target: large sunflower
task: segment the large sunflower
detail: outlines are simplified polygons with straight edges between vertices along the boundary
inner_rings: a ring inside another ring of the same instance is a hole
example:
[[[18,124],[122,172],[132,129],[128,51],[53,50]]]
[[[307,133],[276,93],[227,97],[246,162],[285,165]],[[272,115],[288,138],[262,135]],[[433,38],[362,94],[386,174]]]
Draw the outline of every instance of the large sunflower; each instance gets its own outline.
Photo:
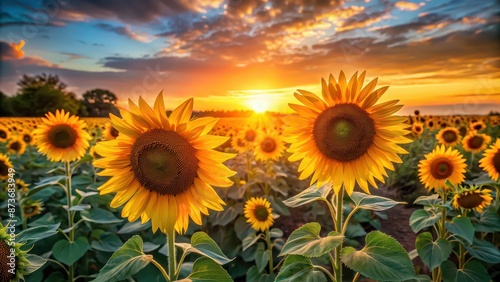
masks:
[[[448,146],[454,146],[458,144],[460,142],[461,138],[459,130],[453,127],[447,127],[443,129],[442,129],[437,133],[436,138],[440,144],[442,144]]]
[[[462,143],[462,145],[465,150],[469,152],[478,153],[484,150],[491,141],[491,137],[485,134],[484,133],[480,134],[476,131],[471,131],[463,138]]]
[[[216,125],[217,119],[210,117],[201,118],[190,121],[192,112],[193,100],[189,99],[178,107],[167,117],[161,92],[157,97],[153,109],[148,105],[143,98],[139,96],[139,106],[129,100],[130,111],[120,109],[121,119],[114,115],[110,115],[112,125],[120,132],[117,139],[98,143],[94,149],[104,158],[94,161],[94,166],[105,169],[98,174],[113,177],[98,189],[101,194],[117,192],[110,205],[115,208],[124,205],[122,216],[133,222],[140,217],[143,224],[151,219],[153,231],[171,232],[174,228],[178,233],[184,233],[188,227],[189,218],[201,225],[201,213],[208,215],[208,209],[219,211],[223,210],[223,202],[211,186],[228,187],[233,183],[227,178],[235,173],[221,163],[234,155],[212,150],[228,138],[206,134]]]
[[[421,160],[418,166],[419,168],[419,174],[420,180],[428,190],[448,189],[445,184],[447,179],[454,184],[459,184],[463,182],[465,178],[466,167],[465,160],[458,150],[452,149],[450,146],[447,150],[444,145],[436,147],[433,151],[425,155],[425,159]]]
[[[27,251],[21,250],[22,244],[12,241],[11,233],[7,231],[7,227],[12,227],[13,225],[8,224],[4,227],[0,222],[0,282],[20,281],[24,281],[24,275],[28,274],[27,268],[30,266],[30,263],[26,257]],[[9,257],[13,253],[15,257]]]
[[[26,144],[21,137],[17,136],[15,137],[10,139],[10,140],[7,145],[8,152],[11,154],[21,155],[25,152],[26,148]]]
[[[272,226],[274,222],[271,205],[268,200],[264,198],[259,198],[253,197],[247,201],[244,208],[244,215],[247,219],[247,222],[251,224],[252,228],[257,231],[264,231]]]
[[[408,143],[412,141],[404,136],[408,133],[405,122],[407,118],[392,115],[403,107],[395,100],[375,105],[389,87],[383,87],[374,91],[377,81],[377,77],[362,89],[365,77],[365,71],[358,77],[357,73],[347,82],[345,75],[341,70],[338,82],[330,75],[328,84],[322,78],[322,88],[323,100],[309,91],[299,90],[293,95],[305,105],[290,104],[291,108],[299,114],[287,117],[284,120],[286,126],[284,130],[285,141],[291,144],[289,150],[292,154],[288,160],[293,161],[302,160],[299,167],[300,179],[304,179],[312,175],[311,184],[318,181],[318,187],[324,182],[331,182],[336,193],[344,186],[348,194],[352,193],[356,182],[365,191],[369,193],[368,183],[377,188],[376,179],[384,182],[384,176],[387,176],[386,169],[395,170],[392,162],[401,163],[398,153],[403,154],[408,153],[397,144]]]
[[[485,207],[491,204],[493,199],[491,195],[491,190],[487,189],[483,189],[479,186],[472,186],[468,188],[459,187],[459,190],[454,193],[455,194],[451,202],[454,208],[458,210],[460,208],[468,210],[474,210],[478,212],[482,212]]]
[[[498,181],[500,178],[500,138],[498,138],[494,144],[484,152],[483,158],[479,160],[479,166],[485,170],[493,180]]]
[[[70,113],[63,110],[57,110],[55,115],[50,112],[46,114],[46,118],[42,118],[42,123],[33,132],[38,149],[43,155],[46,155],[49,160],[55,162],[59,161],[68,162],[79,159],[86,153],[91,137],[84,129],[86,125],[84,121],[79,119],[77,116],[70,116]]]
[[[13,168],[13,166],[9,159],[9,157],[1,153],[0,154],[0,180],[7,180],[9,177],[9,169]]]
[[[257,141],[254,150],[256,160],[277,160],[282,154],[285,149],[285,145],[283,141],[283,137],[278,134],[278,132],[273,132],[269,133],[261,133]]]

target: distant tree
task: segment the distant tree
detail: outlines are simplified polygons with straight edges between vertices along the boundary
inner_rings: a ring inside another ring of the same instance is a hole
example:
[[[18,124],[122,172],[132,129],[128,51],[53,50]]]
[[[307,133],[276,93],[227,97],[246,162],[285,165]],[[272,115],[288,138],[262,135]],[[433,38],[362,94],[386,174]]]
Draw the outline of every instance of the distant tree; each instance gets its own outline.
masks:
[[[85,112],[87,112],[88,116],[103,117],[107,117],[111,113],[116,113],[117,111],[115,106],[118,100],[115,94],[108,90],[102,89],[93,89],[88,91],[83,94],[83,100],[81,100],[82,107],[80,111],[83,117]]]
[[[80,103],[75,94],[65,90],[67,86],[64,82],[61,81],[57,75],[49,75],[42,73],[43,74],[32,76],[24,75],[17,84],[20,87],[16,96],[12,97],[10,100],[10,105],[14,116],[43,116],[48,112],[54,112],[58,109],[64,109],[72,114],[77,114],[80,107]]]
[[[12,116],[12,111],[10,107],[10,100],[11,98],[6,95],[1,91],[0,92],[0,116]]]

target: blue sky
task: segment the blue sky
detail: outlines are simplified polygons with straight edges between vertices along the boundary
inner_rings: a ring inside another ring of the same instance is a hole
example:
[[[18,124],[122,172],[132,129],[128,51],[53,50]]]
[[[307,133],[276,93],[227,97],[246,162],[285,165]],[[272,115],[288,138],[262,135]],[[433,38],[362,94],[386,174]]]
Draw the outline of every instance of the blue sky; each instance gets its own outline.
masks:
[[[467,1],[463,0],[419,1],[371,0],[353,1],[303,0],[292,1],[210,0],[195,1],[183,0],[157,0],[107,1],[9,1],[1,0],[0,41],[2,61],[0,68],[0,90],[9,95],[16,94],[16,82],[23,73],[34,74],[44,72],[58,75],[77,96],[92,88],[106,88],[117,94],[121,104],[129,98],[136,100],[140,94],[151,100],[162,89],[174,105],[189,97],[195,97],[195,109],[213,109],[244,108],[246,101],[256,98],[267,99],[272,110],[287,111],[287,102],[293,101],[293,91],[298,88],[318,92],[320,78],[332,73],[337,76],[341,68],[349,75],[366,69],[368,78],[379,77],[379,85],[391,85],[387,99],[401,99],[409,112],[418,107],[434,114],[446,108],[449,114],[487,111],[500,108],[500,82],[499,35],[500,9],[494,0]]]

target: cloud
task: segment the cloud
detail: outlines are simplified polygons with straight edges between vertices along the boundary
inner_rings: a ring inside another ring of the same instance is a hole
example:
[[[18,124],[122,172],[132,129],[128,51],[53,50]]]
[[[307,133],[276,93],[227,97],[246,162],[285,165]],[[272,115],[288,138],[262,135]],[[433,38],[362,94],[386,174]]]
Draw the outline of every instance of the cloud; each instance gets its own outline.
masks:
[[[146,33],[132,31],[129,26],[115,26],[110,24],[104,23],[100,23],[96,25],[102,29],[108,31],[121,35],[125,36],[137,41],[142,42],[148,43],[155,39],[154,38],[154,37]]]
[[[25,44],[25,40],[20,40],[19,44],[0,41],[0,57],[2,58],[2,62],[4,60],[19,59],[23,57],[25,53],[21,50]]]
[[[83,59],[89,58],[88,57],[78,54],[70,52],[61,52],[60,54],[64,55],[68,57],[68,60],[72,60]]]
[[[425,5],[425,3],[423,2],[419,3],[419,4],[411,2],[403,1],[399,1],[395,3],[395,7],[399,9],[400,10],[409,11],[413,11],[417,10],[421,7]]]

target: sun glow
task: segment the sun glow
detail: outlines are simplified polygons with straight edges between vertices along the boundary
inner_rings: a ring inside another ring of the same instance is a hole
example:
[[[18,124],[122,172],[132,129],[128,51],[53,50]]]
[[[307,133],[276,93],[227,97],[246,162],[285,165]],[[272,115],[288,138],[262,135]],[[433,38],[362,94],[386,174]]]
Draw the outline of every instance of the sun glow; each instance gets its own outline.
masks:
[[[270,105],[270,104],[268,100],[264,95],[261,95],[253,97],[252,98],[246,101],[246,105],[254,111],[254,112],[259,113],[263,113],[267,111]]]

